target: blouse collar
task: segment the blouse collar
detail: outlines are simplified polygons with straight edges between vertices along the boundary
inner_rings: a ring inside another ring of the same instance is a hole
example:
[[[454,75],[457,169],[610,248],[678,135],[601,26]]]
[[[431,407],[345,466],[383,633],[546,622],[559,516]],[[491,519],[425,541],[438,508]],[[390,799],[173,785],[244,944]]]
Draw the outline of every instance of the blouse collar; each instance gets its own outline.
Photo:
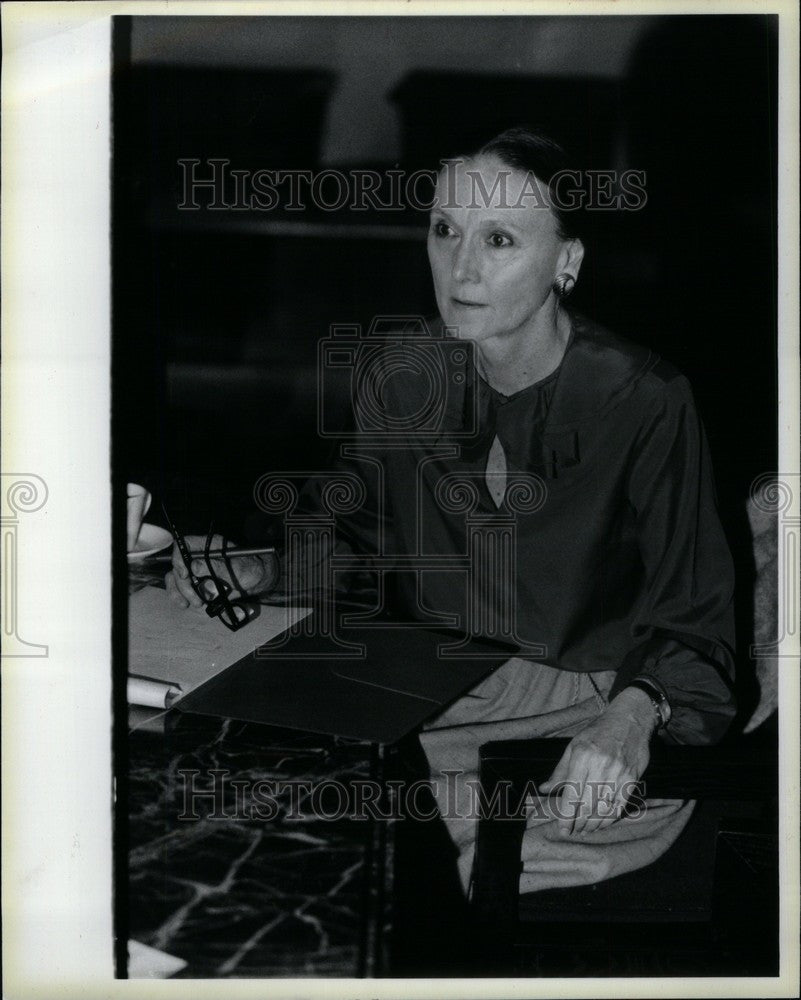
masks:
[[[544,389],[547,382],[549,402],[544,418],[515,458],[518,466],[527,455],[526,467],[550,478],[558,477],[559,470],[580,464],[582,430],[618,404],[628,391],[658,360],[658,356],[647,348],[622,339],[571,310],[572,335],[551,387],[550,377],[537,385]],[[456,433],[462,440],[464,454],[488,451],[495,434],[495,423],[481,391],[482,382],[468,358],[464,364],[461,394],[455,393],[448,398],[442,423],[444,437]],[[529,392],[527,388],[506,401],[511,402]],[[465,439],[465,432],[471,429],[477,433]],[[440,335],[448,333],[439,320]]]

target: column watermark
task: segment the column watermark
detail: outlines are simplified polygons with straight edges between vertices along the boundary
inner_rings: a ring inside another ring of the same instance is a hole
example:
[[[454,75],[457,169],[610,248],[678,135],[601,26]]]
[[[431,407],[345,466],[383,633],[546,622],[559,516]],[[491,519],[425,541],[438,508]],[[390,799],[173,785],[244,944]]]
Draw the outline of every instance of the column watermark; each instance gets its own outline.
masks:
[[[0,532],[2,536],[2,555],[0,575],[2,588],[2,658],[19,657],[43,658],[48,656],[48,645],[27,641],[20,635],[19,606],[20,517],[40,511],[48,500],[48,490],[45,481],[36,474],[2,473],[2,497],[0,509]]]

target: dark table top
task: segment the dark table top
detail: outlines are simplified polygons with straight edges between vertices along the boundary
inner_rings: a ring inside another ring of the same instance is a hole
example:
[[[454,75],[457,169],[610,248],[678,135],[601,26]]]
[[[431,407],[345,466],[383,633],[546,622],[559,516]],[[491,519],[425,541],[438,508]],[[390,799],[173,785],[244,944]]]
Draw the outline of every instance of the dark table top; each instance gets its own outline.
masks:
[[[180,977],[358,976],[379,974],[387,909],[391,830],[389,824],[355,816],[353,782],[380,782],[382,760],[378,749],[367,744],[220,719],[193,717],[171,712],[162,731],[133,730],[128,741],[127,821],[128,873],[126,917],[128,937],[188,961]]]
[[[173,711],[142,725],[155,711],[131,712],[128,738],[120,750],[117,771],[119,845],[128,855],[127,884],[116,889],[119,925],[127,937],[187,961],[178,978],[370,976],[381,974],[387,935],[392,864],[392,824],[358,808],[358,788],[368,785],[383,796],[383,751],[371,743]],[[164,567],[129,566],[129,592],[147,585],[163,585]]]

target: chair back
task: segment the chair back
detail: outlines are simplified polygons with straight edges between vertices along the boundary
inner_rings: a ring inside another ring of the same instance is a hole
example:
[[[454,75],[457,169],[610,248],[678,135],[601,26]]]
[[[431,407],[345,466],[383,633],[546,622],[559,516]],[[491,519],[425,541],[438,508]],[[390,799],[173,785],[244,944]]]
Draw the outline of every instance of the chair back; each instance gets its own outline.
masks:
[[[771,509],[761,499],[769,491],[764,486],[758,496],[752,496],[747,502],[747,515],[751,530],[755,572],[753,603],[754,614],[753,633],[753,645],[749,651],[759,687],[759,699],[755,710],[744,729],[746,733],[754,731],[778,710],[778,658],[775,646],[778,636],[778,511]]]

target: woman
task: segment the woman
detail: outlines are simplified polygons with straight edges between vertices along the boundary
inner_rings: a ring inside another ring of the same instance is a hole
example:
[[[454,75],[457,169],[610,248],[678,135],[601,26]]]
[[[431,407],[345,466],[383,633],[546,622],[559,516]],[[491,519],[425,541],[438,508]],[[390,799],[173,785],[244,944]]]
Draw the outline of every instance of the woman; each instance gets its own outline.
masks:
[[[500,135],[474,154],[446,165],[439,178],[428,240],[428,252],[444,335],[474,344],[474,356],[448,385],[439,437],[411,432],[405,443],[350,459],[350,467],[368,482],[377,461],[384,471],[383,505],[368,505],[346,523],[342,539],[358,551],[404,555],[464,553],[465,510],[448,502],[442,484],[460,479],[474,484],[474,514],[487,523],[510,518],[512,484],[520,481],[541,484],[541,503],[513,517],[515,569],[510,580],[496,579],[494,593],[478,598],[453,571],[418,572],[408,583],[407,603],[423,617],[435,614],[462,621],[469,600],[498,601],[498,591],[507,586],[517,642],[534,654],[514,657],[427,727],[421,737],[448,829],[458,849],[461,881],[469,887],[475,829],[469,794],[481,744],[490,740],[556,735],[573,737],[544,791],[561,790],[557,809],[531,816],[523,847],[522,891],[593,882],[650,863],[671,844],[689,819],[691,804],[654,802],[636,818],[624,815],[632,784],[646,769],[652,737],[680,743],[715,742],[734,716],[733,675],[732,565],[716,512],[710,462],[689,386],[678,372],[646,349],[625,342],[566,309],[565,301],[579,277],[584,251],[572,213],[559,205],[552,182],[567,165],[561,148],[541,134],[516,128]],[[414,408],[414,386],[400,380],[384,382],[386,405]],[[180,604],[196,601],[177,561],[166,583]],[[241,585],[258,589],[272,584],[260,563],[239,566]],[[443,774],[456,771],[455,789]]]

